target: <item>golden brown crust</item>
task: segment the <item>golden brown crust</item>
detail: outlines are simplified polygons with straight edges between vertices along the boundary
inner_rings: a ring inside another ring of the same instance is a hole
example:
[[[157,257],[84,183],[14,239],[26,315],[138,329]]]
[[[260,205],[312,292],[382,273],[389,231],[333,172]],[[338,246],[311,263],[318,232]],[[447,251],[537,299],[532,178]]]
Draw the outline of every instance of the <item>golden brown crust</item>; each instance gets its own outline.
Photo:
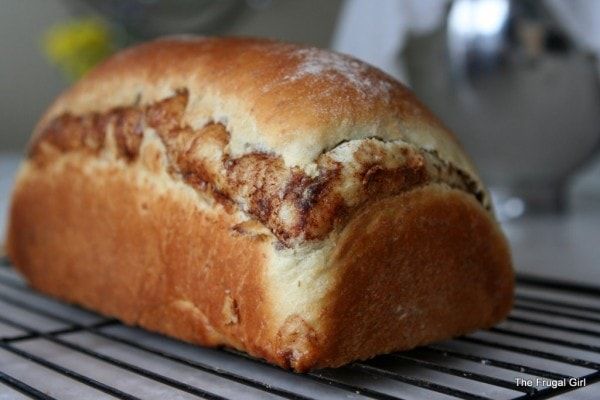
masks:
[[[38,125],[29,156],[18,177],[12,201],[7,247],[8,254],[36,289],[135,324],[199,344],[232,346],[296,371],[337,365],[389,351],[408,348],[493,324],[507,315],[512,296],[512,268],[507,244],[488,209],[489,197],[457,142],[408,90],[379,71],[350,58],[305,47],[251,39],[162,40],[134,48],[112,58],[58,99]]]
[[[331,340],[320,354],[315,367],[337,366],[356,359],[365,359],[377,354],[407,349],[466,333],[476,329],[490,327],[504,318],[512,307],[513,277],[510,253],[507,242],[499,228],[473,198],[459,191],[433,185],[403,194],[373,202],[359,212],[345,228],[331,257],[331,264],[336,270],[336,281],[325,303],[323,319],[327,322],[327,337]]]
[[[352,217],[327,259],[330,284],[325,296],[316,298],[317,318],[312,319],[292,309],[282,321],[275,316],[282,300],[269,288],[285,282],[269,282],[269,264],[277,252],[267,234],[239,230],[239,218],[216,207],[213,212],[198,206],[194,194],[175,185],[157,189],[158,176],[150,176],[138,167],[91,161],[87,155],[73,154],[44,169],[30,164],[19,180],[13,199],[7,248],[10,257],[36,289],[140,326],[188,341],[211,346],[228,345],[296,371],[335,366],[387,352],[409,348],[495,324],[509,312],[512,296],[512,272],[508,247],[498,227],[474,198],[462,192],[435,185],[373,202]],[[307,287],[305,296],[311,296],[315,288]]]
[[[38,125],[38,132],[59,115],[69,113],[76,116],[93,112],[104,112],[115,107],[150,104],[169,97],[181,89],[187,89],[190,101],[183,118],[195,130],[211,122],[223,122],[231,135],[231,150],[234,157],[256,150],[280,155],[287,166],[305,168],[322,153],[345,141],[376,137],[387,141],[402,140],[424,150],[435,150],[442,159],[464,170],[480,184],[477,174],[452,134],[418,100],[406,87],[376,68],[347,56],[309,47],[261,39],[243,38],[168,38],[146,43],[123,51],[106,61],[58,98]]]
[[[164,189],[168,192],[157,191],[156,176],[146,177],[136,169],[96,162],[86,166],[82,155],[74,154],[44,169],[32,167],[18,185],[14,193],[7,246],[9,256],[36,289],[122,320],[186,340],[212,346],[226,344],[266,358],[271,353],[269,337],[271,329],[263,269],[270,244],[262,238],[248,235],[231,235],[230,228],[238,222],[233,215],[221,211],[212,215],[199,207],[193,193],[182,192],[176,185]]]
[[[391,145],[376,139],[361,140],[349,154],[338,155],[347,144],[343,144],[319,156],[312,176],[302,169],[286,167],[281,156],[266,153],[254,152],[235,158],[229,154],[230,134],[221,123],[210,123],[195,131],[182,120],[188,101],[188,92],[181,88],[176,95],[144,107],[138,105],[114,108],[101,113],[93,113],[76,116],[61,114],[45,126],[30,145],[29,157],[39,165],[50,162],[61,154],[78,151],[99,156],[102,151],[110,150],[110,142],[107,138],[112,133],[115,156],[131,163],[138,158],[142,141],[149,128],[161,139],[167,153],[168,169],[174,179],[184,181],[199,191],[208,192],[231,212],[236,204],[271,230],[283,244],[288,246],[306,241],[322,240],[338,225],[343,224],[352,210],[360,207],[364,202],[400,193],[428,183],[442,182],[470,193],[486,206],[483,192],[466,172],[451,164],[441,161],[434,152],[428,152],[400,144]]]

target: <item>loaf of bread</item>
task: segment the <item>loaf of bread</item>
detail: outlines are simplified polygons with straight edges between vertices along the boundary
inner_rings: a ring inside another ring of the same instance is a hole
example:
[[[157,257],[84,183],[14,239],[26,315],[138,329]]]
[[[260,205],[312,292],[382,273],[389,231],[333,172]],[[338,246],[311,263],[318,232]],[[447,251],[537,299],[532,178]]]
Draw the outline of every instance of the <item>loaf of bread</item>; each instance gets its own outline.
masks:
[[[38,123],[14,188],[7,239],[7,253],[34,289],[141,327],[205,346],[229,346],[296,371],[335,366],[456,336],[495,324],[506,316],[512,304],[513,276],[509,248],[492,212],[488,193],[454,136],[403,86],[384,73],[353,58],[314,48],[258,39],[181,37],[158,40],[117,53],[60,96]]]

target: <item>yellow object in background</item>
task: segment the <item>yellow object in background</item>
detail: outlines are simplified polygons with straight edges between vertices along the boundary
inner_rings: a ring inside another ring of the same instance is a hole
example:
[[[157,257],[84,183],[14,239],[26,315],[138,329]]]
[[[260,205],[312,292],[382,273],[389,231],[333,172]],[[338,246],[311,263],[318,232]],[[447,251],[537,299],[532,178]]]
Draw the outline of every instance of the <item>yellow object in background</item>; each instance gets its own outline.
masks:
[[[115,51],[116,47],[109,25],[98,18],[84,18],[56,25],[47,31],[44,36],[43,45],[45,53],[51,62],[56,65],[69,79],[76,80],[97,64]]]

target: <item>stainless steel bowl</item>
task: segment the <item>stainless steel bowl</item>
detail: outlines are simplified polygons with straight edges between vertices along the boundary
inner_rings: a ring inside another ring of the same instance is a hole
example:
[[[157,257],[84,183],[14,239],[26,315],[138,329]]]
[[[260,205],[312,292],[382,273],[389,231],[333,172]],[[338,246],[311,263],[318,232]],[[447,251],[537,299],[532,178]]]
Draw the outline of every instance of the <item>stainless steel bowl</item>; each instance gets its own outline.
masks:
[[[597,67],[594,58],[580,47],[554,17],[544,2],[524,0],[456,0],[450,4],[443,26],[432,34],[410,37],[404,55],[411,84],[419,96],[456,132],[476,163],[496,198],[496,207],[501,218],[510,218],[529,212],[564,210],[564,189],[568,176],[596,150],[600,135],[600,90]]]

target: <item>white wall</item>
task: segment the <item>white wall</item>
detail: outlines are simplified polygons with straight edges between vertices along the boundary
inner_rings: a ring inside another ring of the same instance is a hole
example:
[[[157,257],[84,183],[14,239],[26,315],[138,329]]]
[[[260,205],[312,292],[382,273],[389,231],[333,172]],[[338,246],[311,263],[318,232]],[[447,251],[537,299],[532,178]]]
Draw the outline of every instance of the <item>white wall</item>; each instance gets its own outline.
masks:
[[[36,121],[55,96],[65,87],[66,83],[58,71],[48,64],[41,50],[42,35],[50,26],[71,17],[65,2],[58,0],[0,0],[0,119],[2,126],[0,133],[0,152],[11,151],[22,151]],[[260,10],[246,9],[228,31],[228,34],[260,36],[268,36],[285,40],[307,43],[323,47],[328,46],[331,38],[341,0],[273,0],[267,8]]]
[[[54,24],[64,19],[68,14],[62,2],[55,0],[0,0],[0,119],[2,127],[0,131],[0,150],[13,149],[21,149],[26,142],[38,117],[65,84],[58,72],[48,65],[41,51],[41,38],[44,31]]]

